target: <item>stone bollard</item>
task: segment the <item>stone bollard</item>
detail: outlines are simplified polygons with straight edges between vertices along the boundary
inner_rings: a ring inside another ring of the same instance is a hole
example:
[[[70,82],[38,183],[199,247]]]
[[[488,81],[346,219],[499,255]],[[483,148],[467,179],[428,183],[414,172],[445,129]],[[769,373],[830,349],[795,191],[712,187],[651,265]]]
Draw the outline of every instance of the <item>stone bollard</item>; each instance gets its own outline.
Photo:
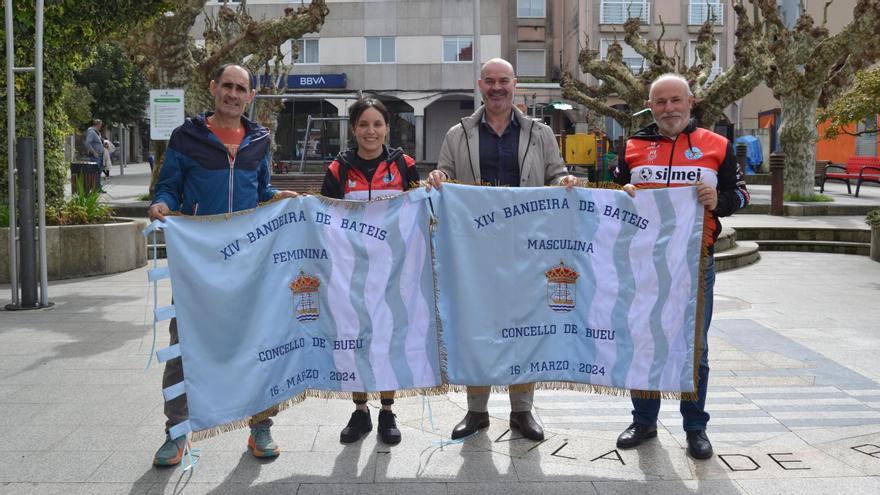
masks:
[[[784,186],[784,161],[785,157],[784,153],[771,153],[769,161],[769,165],[771,177],[771,200],[770,215],[783,216],[784,214],[783,204]]]

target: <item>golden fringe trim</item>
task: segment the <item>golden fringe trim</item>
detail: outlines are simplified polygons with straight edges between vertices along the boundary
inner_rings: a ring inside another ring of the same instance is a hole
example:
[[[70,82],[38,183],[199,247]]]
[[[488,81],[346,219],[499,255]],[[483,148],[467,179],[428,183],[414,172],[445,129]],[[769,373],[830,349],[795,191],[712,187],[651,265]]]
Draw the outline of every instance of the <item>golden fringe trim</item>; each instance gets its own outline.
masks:
[[[443,328],[438,303],[440,299],[437,271],[436,254],[434,247],[434,231],[438,221],[433,211],[433,204],[430,202],[431,210],[429,230],[429,245],[431,258],[432,281],[434,296],[434,307],[435,333],[437,338],[438,354],[441,380],[444,384],[448,384],[448,376],[447,372],[448,362],[448,351],[443,340]]]
[[[191,432],[191,440],[195,442],[213,437],[220,434],[248,427],[251,421],[258,422],[273,417],[278,413],[304,401],[308,398],[352,400],[352,391],[333,391],[308,389],[267,409],[249,418],[232,421],[207,429]],[[444,384],[439,386],[413,389],[395,390],[395,398],[411,397],[421,395],[430,396],[445,395],[448,391],[448,386]],[[369,400],[380,400],[381,392],[365,392]]]
[[[582,184],[579,182],[578,186],[581,187],[595,189],[602,189],[621,190],[624,188],[622,186],[616,183],[608,181],[595,182],[591,182],[584,180]]]
[[[566,390],[622,397],[628,396],[643,399],[671,399],[691,401],[697,399],[697,394],[693,392],[668,392],[633,390],[617,387],[579,382],[559,381],[543,381],[526,384],[504,385],[496,385],[488,386],[491,392],[506,392],[510,386],[523,385],[533,385],[535,389],[546,390]],[[465,393],[469,385],[448,384],[447,388],[451,392]]]
[[[207,429],[191,432],[191,438],[193,442],[211,438],[220,434],[248,427],[251,421],[258,422],[272,417],[278,413],[304,401],[308,398],[351,400],[351,391],[332,391],[308,389],[299,394],[277,404],[251,417],[230,422]],[[665,392],[632,390],[616,387],[578,382],[558,381],[546,381],[520,385],[533,385],[535,389],[546,390],[565,390],[621,397],[629,396],[634,398],[649,399],[670,399],[692,401],[697,399],[697,394],[689,392]],[[436,387],[400,390],[395,391],[395,398],[413,397],[421,395],[428,396],[436,396],[454,392],[465,393],[469,385],[443,384]],[[509,385],[489,385],[491,392],[504,392],[508,390]],[[365,392],[369,400],[380,400],[381,392]]]
[[[276,196],[264,202],[259,203],[257,207],[228,213],[221,213],[213,215],[185,215],[178,211],[166,213],[165,216],[176,216],[192,218],[199,221],[208,222],[212,222],[226,220],[236,216],[245,215],[249,214],[260,208],[264,207],[288,198],[281,198]],[[353,210],[362,209],[368,204],[378,202],[391,200],[409,193],[411,189],[399,195],[377,198],[369,201],[336,199],[320,195],[319,192],[311,193],[300,193],[299,197],[308,196],[316,196],[322,203],[332,205],[341,205]]]
[[[705,305],[704,295],[706,287],[705,276],[710,257],[708,246],[701,230],[701,247],[698,279],[698,289],[695,319],[694,356],[693,368],[694,382],[694,390],[693,395],[696,397],[699,385],[699,367],[702,357],[703,338],[702,334],[703,322],[703,316]]]

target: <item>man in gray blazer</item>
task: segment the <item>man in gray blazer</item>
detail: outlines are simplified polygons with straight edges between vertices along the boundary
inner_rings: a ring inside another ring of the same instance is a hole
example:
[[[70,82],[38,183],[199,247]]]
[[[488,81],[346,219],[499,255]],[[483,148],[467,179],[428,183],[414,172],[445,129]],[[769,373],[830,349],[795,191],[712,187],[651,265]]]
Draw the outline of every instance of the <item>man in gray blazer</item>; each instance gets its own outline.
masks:
[[[101,135],[102,123],[101,119],[94,119],[92,125],[86,130],[85,143],[89,159],[97,163],[97,184],[100,189],[101,186],[101,175],[103,168],[103,139]]]
[[[504,59],[496,58],[488,61],[482,66],[478,84],[484,104],[470,116],[464,118],[447,132],[438,159],[438,169],[430,172],[427,179],[428,187],[441,188],[443,181],[449,179],[477,185],[520,187],[552,185],[575,186],[579,180],[567,172],[554,134],[549,127],[526,116],[513,105],[516,81],[512,65]],[[511,406],[510,427],[519,431],[525,437],[537,441],[544,440],[544,431],[531,414],[535,384],[519,384],[508,386]],[[489,417],[487,407],[490,390],[489,386],[468,386],[468,411],[464,419],[455,426],[451,435],[453,439],[465,437],[489,426]]]

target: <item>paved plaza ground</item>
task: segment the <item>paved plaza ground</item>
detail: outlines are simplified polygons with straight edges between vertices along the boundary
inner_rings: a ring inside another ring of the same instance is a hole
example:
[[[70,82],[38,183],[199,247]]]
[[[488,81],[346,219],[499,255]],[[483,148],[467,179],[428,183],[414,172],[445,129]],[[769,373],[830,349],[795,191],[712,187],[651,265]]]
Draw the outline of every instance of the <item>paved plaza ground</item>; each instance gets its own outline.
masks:
[[[236,430],[195,444],[202,452],[195,470],[152,468],[150,459],[163,438],[161,365],[144,370],[151,347],[152,292],[143,269],[107,276],[50,283],[51,310],[0,313],[0,494],[172,493],[426,494],[613,494],[646,493],[777,494],[880,494],[880,264],[864,256],[811,253],[763,252],[757,264],[717,274],[715,316],[710,333],[709,433],[717,455],[704,462],[686,457],[677,402],[664,401],[658,438],[635,450],[615,450],[615,438],[630,422],[629,398],[565,391],[537,391],[534,409],[548,436],[541,444],[513,436],[507,427],[508,404],[505,394],[492,395],[490,429],[461,443],[449,443],[449,433],[467,409],[464,393],[399,399],[395,407],[404,441],[394,448],[378,443],[374,433],[354,445],[340,445],[339,434],[353,408],[349,400],[309,399],[278,415],[273,432],[284,452],[275,461],[258,461],[245,449],[247,430]],[[135,185],[136,165],[129,176],[112,178],[108,192],[120,201],[144,193],[143,178]],[[880,188],[863,189],[864,200],[880,203]],[[770,221],[774,218],[742,215],[726,223]],[[166,324],[159,327],[159,348],[167,345]],[[171,299],[167,282],[158,295],[165,304]],[[0,286],[3,302],[8,301],[9,286]],[[809,221],[834,222],[828,217]],[[858,223],[844,216],[839,222]]]

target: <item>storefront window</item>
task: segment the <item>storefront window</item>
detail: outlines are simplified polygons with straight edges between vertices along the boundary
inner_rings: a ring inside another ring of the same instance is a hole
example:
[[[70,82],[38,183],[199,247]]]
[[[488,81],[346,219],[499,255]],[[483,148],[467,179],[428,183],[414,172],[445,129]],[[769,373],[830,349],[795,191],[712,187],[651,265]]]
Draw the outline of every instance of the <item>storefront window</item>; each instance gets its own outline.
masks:
[[[300,162],[304,152],[306,161],[317,161],[328,164],[340,151],[340,139],[339,126],[348,123],[337,121],[312,121],[310,130],[305,128],[310,114],[312,118],[323,117],[337,117],[338,113],[336,107],[322,100],[296,100],[286,102],[284,108],[279,116],[278,129],[275,136],[277,147],[275,154],[275,161],[286,160]]]
[[[404,102],[399,100],[382,100],[391,115],[389,134],[389,143],[391,147],[399,147],[403,148],[404,152],[411,156],[415,156],[415,116],[412,107]]]

